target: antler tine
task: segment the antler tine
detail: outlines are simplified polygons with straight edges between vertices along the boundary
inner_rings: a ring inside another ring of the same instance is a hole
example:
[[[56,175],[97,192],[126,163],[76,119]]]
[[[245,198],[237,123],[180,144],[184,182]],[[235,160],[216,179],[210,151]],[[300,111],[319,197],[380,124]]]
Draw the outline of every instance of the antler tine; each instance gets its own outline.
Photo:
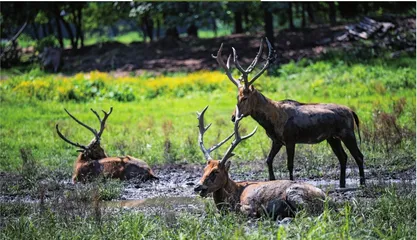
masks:
[[[68,110],[64,108],[64,109],[69,116],[79,124],[91,131],[97,138],[97,131],[94,129],[88,126],[80,121],[76,118],[70,113],[69,112]]]
[[[224,140],[217,144],[212,146],[209,150],[209,152],[211,152],[215,150],[221,146],[230,139],[231,139],[234,134],[233,132],[232,134],[231,134],[226,138]]]
[[[248,72],[245,70],[243,68],[240,64],[238,60],[238,56],[236,52],[235,48],[232,47],[233,54],[234,58],[234,62],[236,67],[241,73],[242,74],[240,78],[241,79],[243,79],[245,86],[245,88],[249,87],[247,78],[248,76]]]
[[[101,121],[101,117],[99,115],[94,109],[90,108],[91,111],[95,114],[99,121],[100,123]]]
[[[218,64],[226,71],[226,74],[231,82],[239,88],[241,85],[239,81],[234,78],[233,77],[231,72],[230,69],[229,60],[230,62],[230,54],[227,61],[227,65],[226,66],[222,58],[222,53],[223,43],[222,43],[218,51],[217,56],[214,56],[212,53],[212,57],[217,60]]]
[[[236,106],[236,117],[234,125],[234,132],[235,138],[231,145],[227,150],[222,159],[220,163],[222,165],[224,165],[228,159],[234,155],[233,153],[232,153],[235,148],[240,142],[249,138],[255,134],[257,130],[257,127],[249,134],[245,136],[241,137],[239,131],[239,123],[242,118],[243,118],[243,114],[242,116],[239,111],[238,106]]]
[[[209,128],[211,125],[211,123],[205,127],[204,122],[204,116],[205,112],[208,108],[208,106],[206,106],[201,113],[197,112],[197,117],[199,121],[199,126],[198,124],[199,130],[199,135],[198,139],[200,147],[207,161],[208,160],[212,160],[210,153],[215,150],[221,146],[231,138],[234,134],[234,132],[225,139],[219,143],[214,145],[210,148],[207,150],[204,146],[204,142],[203,138],[204,134]]]
[[[268,68],[270,62],[273,49],[271,44],[268,39],[269,38],[266,38],[266,42],[268,46],[269,51],[268,54],[267,60],[265,64],[261,70],[261,71],[256,74],[251,80],[249,83],[249,85],[253,84],[254,81],[262,75],[264,71]]]
[[[100,117],[96,114],[94,110],[91,109],[98,117],[100,121],[100,131],[98,132],[98,136],[97,141],[98,141],[102,134],[104,130],[106,121],[108,117],[109,117],[113,110],[113,107],[110,107],[110,109],[108,113],[103,110],[101,111],[104,113],[104,117],[103,120],[100,120]]]
[[[255,58],[248,68],[246,70],[247,74],[248,73],[252,72],[257,63],[259,59],[262,54],[263,50],[263,39],[261,39],[261,41],[258,53],[257,54],[255,57]]]
[[[56,129],[59,136],[60,137],[66,142],[72,145],[80,148],[84,150],[88,149],[87,148],[87,147],[78,143],[75,143],[66,138],[60,131],[57,123],[56,125]]]
[[[210,123],[208,126],[205,126],[204,123],[204,115],[205,111],[209,108],[208,107],[207,105],[202,111],[201,113],[197,112],[198,125],[199,129],[199,134],[198,139],[201,151],[202,151],[207,161],[212,159],[210,155],[210,150],[207,150],[204,146],[204,142],[203,138],[204,134],[208,129],[211,125]]]

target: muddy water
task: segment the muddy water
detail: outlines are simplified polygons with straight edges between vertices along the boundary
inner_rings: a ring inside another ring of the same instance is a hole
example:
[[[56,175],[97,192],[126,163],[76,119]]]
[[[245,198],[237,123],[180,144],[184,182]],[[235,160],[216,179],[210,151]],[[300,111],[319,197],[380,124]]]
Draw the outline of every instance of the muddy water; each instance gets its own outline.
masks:
[[[135,184],[126,184],[121,200],[107,203],[109,207],[121,207],[127,209],[131,208],[139,211],[152,209],[156,211],[164,209],[179,211],[202,211],[204,203],[202,198],[194,193],[193,189],[200,178],[202,174],[203,165],[177,165],[173,166],[166,166],[156,170],[160,180],[158,181]],[[339,201],[345,201],[357,196],[362,191],[359,187],[359,177],[355,169],[347,169],[346,189],[339,189],[339,180],[337,177],[333,179],[323,178],[309,179],[301,178],[300,181],[304,181],[320,188],[329,193],[331,197],[335,198]],[[384,177],[377,177],[373,174],[367,171],[367,185],[374,185],[400,184],[407,183],[415,186],[415,173],[411,175],[407,175],[402,179],[396,179]],[[256,179],[265,180],[265,169],[254,169],[250,172],[242,172],[236,167],[232,166],[231,173],[231,178],[236,181],[251,180]],[[338,175],[338,168],[332,175]],[[212,201],[210,197],[207,201]]]
[[[112,209],[130,209],[134,211],[138,211],[158,213],[162,211],[175,212],[183,211],[194,212],[200,212],[204,211],[204,205],[208,202],[213,203],[210,197],[206,200],[195,194],[193,190],[197,182],[201,177],[204,165],[195,165],[189,164],[177,165],[167,165],[154,168],[155,173],[159,176],[160,180],[141,183],[129,182],[125,182],[123,191],[120,199],[107,202],[103,204]],[[359,189],[359,178],[356,169],[348,169],[346,183],[348,188],[354,190],[346,191],[337,191],[339,184],[338,174],[340,169],[335,169],[331,171],[325,171],[326,175],[320,178],[308,179],[301,177],[297,177],[298,180],[307,182],[321,188],[340,201],[344,201],[359,196],[363,196],[363,190]],[[401,184],[407,183],[415,189],[415,168],[402,172],[393,173],[387,172],[381,173],[376,169],[367,169],[366,173],[368,186],[376,185]],[[232,165],[231,174],[231,178],[236,181],[249,180],[266,180],[267,173],[264,165],[257,162],[244,165],[240,164]],[[37,203],[39,199],[37,194],[31,197],[26,194],[20,195],[15,195],[2,191],[0,195],[0,202],[33,203]],[[45,195],[46,201],[58,193],[64,191],[73,191],[77,188],[62,178],[58,188],[54,190],[47,190]],[[277,177],[281,179],[286,179],[287,172],[277,173]],[[1,189],[6,189],[8,184],[13,186],[13,182],[4,181],[4,185]],[[308,176],[309,174],[297,173],[301,175]],[[6,179],[15,179],[13,178],[3,178]],[[243,169],[251,169],[247,171]]]
[[[143,211],[149,213],[185,212],[200,213],[204,212],[204,204],[201,198],[197,197],[156,197],[154,198],[140,199],[134,200],[130,200],[110,201],[105,203],[105,206],[111,208],[115,208],[130,209],[138,211]]]

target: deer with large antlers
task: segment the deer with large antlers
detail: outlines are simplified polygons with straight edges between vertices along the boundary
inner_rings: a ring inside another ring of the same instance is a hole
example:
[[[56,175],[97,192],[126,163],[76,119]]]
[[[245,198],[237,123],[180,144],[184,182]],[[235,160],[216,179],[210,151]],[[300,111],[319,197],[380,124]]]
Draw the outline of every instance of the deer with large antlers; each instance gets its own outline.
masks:
[[[360,139],[359,126],[359,119],[356,113],[349,108],[345,106],[335,104],[311,103],[302,103],[292,100],[274,101],[266,97],[254,88],[253,83],[266,71],[272,58],[273,49],[267,38],[266,41],[269,51],[266,63],[263,65],[262,69],[249,80],[248,76],[254,69],[262,54],[263,40],[262,40],[257,55],[247,69],[244,69],[239,62],[236,50],[232,47],[233,55],[233,62],[241,74],[237,80],[232,76],[230,65],[231,54],[230,54],[225,65],[222,56],[223,43],[220,47],[216,56],[212,56],[225,71],[229,79],[238,88],[237,104],[243,117],[250,116],[260,124],[265,130],[267,135],[272,141],[272,147],[266,160],[270,180],[275,180],[273,168],[273,162],[274,158],[280,150],[282,146],[286,146],[287,156],[287,165],[291,181],[293,178],[293,165],[295,149],[295,145],[299,143],[308,144],[315,144],[327,140],[337,158],[340,164],[340,187],[345,187],[346,183],[345,179],[346,171],[347,156],[342,146],[342,141],[354,158],[359,168],[360,184],[365,186],[365,180],[363,156],[357,145],[354,130],[356,122]],[[232,121],[235,121],[236,113],[234,112],[232,116]]]
[[[240,142],[254,135],[257,129],[245,136],[241,137],[239,131],[239,123],[243,116],[239,114],[239,110],[236,106],[236,117],[234,125],[234,133],[220,143],[208,149],[204,147],[203,136],[211,124],[205,127],[204,122],[204,114],[208,107],[208,105],[201,113],[197,113],[199,122],[199,145],[207,161],[202,178],[194,190],[200,193],[200,196],[205,197],[210,193],[213,193],[214,202],[219,210],[228,210],[239,211],[251,217],[258,217],[265,214],[273,218],[278,218],[293,217],[298,210],[303,209],[315,213],[323,210],[323,202],[325,195],[322,190],[310,184],[306,183],[287,180],[280,180],[261,182],[253,182],[249,181],[235,182],[228,175],[231,163],[228,159],[233,156],[233,151]],[[236,137],[223,156],[221,160],[213,160],[210,155],[211,152],[219,147],[234,135]]]
[[[80,152],[74,164],[74,171],[72,179],[74,183],[78,181],[85,182],[94,178],[101,174],[105,176],[105,177],[116,178],[123,180],[133,178],[145,181],[151,179],[158,179],[146,162],[127,155],[122,157],[108,157],[104,150],[100,144],[101,136],[105,128],[105,124],[107,119],[112,112],[113,108],[108,112],[103,111],[104,115],[103,120],[97,112],[92,109],[91,110],[99,120],[100,124],[100,129],[97,133],[97,130],[85,124],[76,118],[68,111],[64,109],[69,116],[79,124],[93,133],[95,138],[87,145],[83,145],[74,142],[65,137],[60,131],[56,123],[56,130],[60,138],[71,145],[79,148],[78,152]]]

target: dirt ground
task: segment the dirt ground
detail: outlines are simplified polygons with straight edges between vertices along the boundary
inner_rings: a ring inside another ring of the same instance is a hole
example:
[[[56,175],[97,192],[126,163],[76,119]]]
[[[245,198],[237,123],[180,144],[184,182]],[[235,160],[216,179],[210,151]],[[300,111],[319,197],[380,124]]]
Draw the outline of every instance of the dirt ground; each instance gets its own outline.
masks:
[[[76,51],[68,49],[63,52],[63,72],[70,74],[95,70],[104,71],[114,71],[116,75],[125,75],[140,74],[144,71],[158,73],[183,71],[190,72],[198,70],[211,70],[219,68],[217,62],[210,56],[217,53],[221,43],[225,43],[223,53],[225,57],[231,53],[231,46],[236,49],[241,63],[248,64],[252,61],[258,50],[262,33],[252,33],[248,34],[238,34],[210,39],[201,39],[186,37],[178,40],[165,38],[151,43],[134,42],[128,45],[116,42],[109,42],[92,45]],[[276,59],[271,65],[278,65],[293,60],[297,61],[303,58],[315,58],[333,49],[348,51],[355,47],[356,41],[336,41],[337,37],[346,32],[346,24],[332,27],[319,26],[303,29],[279,31],[272,43],[274,46]],[[407,18],[393,21],[401,31],[410,32],[415,35],[415,19]]]
[[[196,206],[203,204],[201,197],[194,193],[193,189],[202,175],[204,164],[170,164],[153,167],[154,171],[161,179],[142,183],[133,181],[123,183],[123,189],[120,198],[108,202],[108,206],[128,208],[143,209],[158,211],[161,207],[176,210],[174,211],[202,209]],[[392,172],[388,170],[372,169],[366,169],[367,186],[359,189],[359,178],[356,166],[347,169],[347,189],[339,190],[338,168],[325,170],[324,176],[307,178],[302,176],[309,175],[302,168],[295,172],[296,180],[302,180],[321,188],[327,192],[331,198],[338,202],[348,201],[358,197],[373,198],[377,197],[369,189],[373,187],[383,187],[391,184],[408,186],[415,189],[416,172],[414,167],[401,172]],[[30,192],[23,189],[17,193],[12,190],[17,186],[21,186],[24,175],[0,172],[1,184],[0,202],[35,203],[42,201],[55,201],[54,198],[69,192],[74,192],[81,187],[71,183],[70,179],[58,173],[53,178],[41,179],[37,181]],[[230,173],[232,179],[236,181],[249,180],[255,180],[266,181],[267,169],[262,159],[245,163],[233,164]],[[287,172],[276,172],[279,179],[287,179]],[[247,171],[242,169],[252,169]]]

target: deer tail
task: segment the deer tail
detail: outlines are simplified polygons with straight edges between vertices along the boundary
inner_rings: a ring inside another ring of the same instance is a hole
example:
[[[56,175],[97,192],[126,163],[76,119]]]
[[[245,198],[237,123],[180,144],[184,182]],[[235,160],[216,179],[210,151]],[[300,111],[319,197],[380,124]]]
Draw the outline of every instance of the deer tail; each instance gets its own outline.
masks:
[[[359,140],[361,145],[361,138],[359,124],[360,124],[359,119],[357,115],[354,111],[351,111],[355,122],[358,130]]]

